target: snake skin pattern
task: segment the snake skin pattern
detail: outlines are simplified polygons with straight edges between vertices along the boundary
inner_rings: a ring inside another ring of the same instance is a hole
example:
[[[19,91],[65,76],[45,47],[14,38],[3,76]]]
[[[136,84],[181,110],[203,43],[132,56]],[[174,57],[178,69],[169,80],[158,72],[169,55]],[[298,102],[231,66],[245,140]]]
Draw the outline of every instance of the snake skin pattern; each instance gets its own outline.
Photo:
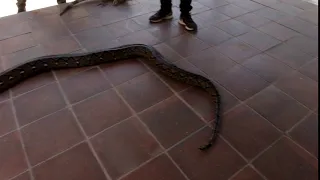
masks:
[[[161,73],[181,82],[186,83],[190,85],[199,87],[206,91],[211,96],[215,106],[214,110],[215,116],[213,123],[213,130],[209,142],[205,145],[200,147],[201,150],[205,150],[212,146],[218,135],[218,129],[220,122],[220,96],[214,84],[208,79],[204,77],[184,70],[174,65],[164,58],[156,49],[151,46],[140,44],[130,44],[104,50],[95,51],[87,53],[67,54],[44,56],[33,59],[9,69],[6,70],[0,73],[0,93],[6,91],[22,81],[26,79],[44,72],[61,69],[85,67],[86,66],[93,66],[105,63],[108,63],[121,60],[136,58],[141,58],[145,63],[156,67]]]

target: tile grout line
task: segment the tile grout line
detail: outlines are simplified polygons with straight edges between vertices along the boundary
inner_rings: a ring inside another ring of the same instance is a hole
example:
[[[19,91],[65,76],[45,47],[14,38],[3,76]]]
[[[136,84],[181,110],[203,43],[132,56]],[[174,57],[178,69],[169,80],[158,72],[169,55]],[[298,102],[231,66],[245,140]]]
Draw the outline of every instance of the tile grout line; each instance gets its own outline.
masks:
[[[241,105],[245,105],[246,106],[251,110],[261,117],[265,120],[278,131],[284,135],[286,136],[286,134],[282,131],[279,129],[273,124],[268,120],[261,115],[245,103],[249,100],[253,98],[259,94],[260,94],[262,90],[258,92],[249,98],[244,101],[243,101],[239,99],[230,92],[221,84],[216,81],[213,81],[219,84],[221,86],[228,92],[237,99],[240,103],[234,107],[232,108],[234,108]],[[281,89],[277,88],[278,89],[289,97],[293,99],[300,104],[311,111],[309,108],[302,104],[291,96],[282,91]],[[235,151],[235,149],[226,139],[225,140],[221,134],[219,134],[219,137],[221,137],[227,142],[228,142],[229,146],[231,146]],[[274,85],[280,78],[279,79],[270,84],[266,87],[264,89],[272,85],[274,86]],[[237,150],[236,151],[241,157],[245,157]],[[198,70],[206,75],[208,75],[201,70],[201,69],[197,68]],[[312,154],[311,153],[307,151],[307,150],[303,148],[308,154]],[[147,67],[148,68],[153,72],[153,70],[151,68]],[[261,174],[258,170],[254,169]],[[156,74],[155,71],[154,74]],[[293,72],[295,72],[294,70]],[[158,75],[157,76],[158,78]]]
[[[20,140],[20,144],[24,155],[24,159],[27,165],[29,172],[29,174],[31,178],[31,180],[35,180],[34,174],[33,173],[32,168],[29,157],[28,156],[25,146],[25,143],[22,134],[19,122],[17,115],[16,108],[15,108],[12,96],[12,91],[10,88],[9,92],[11,104],[12,111],[13,113],[14,119],[16,126],[16,131],[18,132]]]
[[[237,176],[239,174],[241,174],[239,173],[245,169],[246,168],[251,166],[248,164],[247,164],[245,165],[237,171],[231,176],[227,179],[229,180],[233,180],[233,178]]]
[[[60,83],[57,78],[56,74],[53,71],[54,76],[57,81],[58,87],[67,105],[67,106],[72,114],[72,115],[74,118],[77,125],[81,132],[83,137],[85,138],[85,142],[87,142],[89,148],[92,154],[95,158],[101,169],[106,178],[106,179],[110,180],[112,179],[105,168],[104,168],[103,164],[95,151],[92,144],[89,139],[84,129],[78,119],[75,113],[72,108],[72,106],[66,96]]]
[[[252,163],[246,159],[244,155],[237,150],[233,145],[222,136],[222,134],[219,134],[219,137],[223,139],[234,151],[250,165]],[[149,67],[145,66],[152,72],[164,83],[175,93],[176,93],[167,83]],[[176,96],[186,104],[192,111],[196,112],[196,110],[195,110],[186,102],[178,95],[176,94]],[[247,106],[244,102],[239,99],[237,99],[240,103],[233,108],[235,108],[243,104]],[[210,125],[212,121],[210,121],[205,124],[210,127],[211,130],[211,126]],[[263,174],[256,169],[254,168],[260,175],[263,175]],[[264,118],[262,119],[264,119],[271,124],[271,122],[270,122]],[[258,114],[257,112],[252,109],[251,110]],[[224,112],[222,115],[226,114],[228,112]],[[203,73],[204,73],[200,68],[199,70]],[[227,111],[230,112],[232,108]],[[199,115],[197,112],[196,115]],[[276,129],[279,131],[277,127]],[[233,96],[232,92],[231,95]],[[264,176],[264,179],[266,179]],[[205,74],[207,75],[206,72]],[[223,86],[222,87],[225,89]],[[200,117],[202,120],[201,116]]]
[[[171,157],[168,153],[170,150],[174,148],[178,145],[184,142],[207,127],[205,124],[204,126],[203,126],[197,130],[191,133],[182,139],[172,146],[166,149],[165,149],[157,155],[151,158],[145,162],[138,166],[132,170],[128,172],[121,176],[118,180],[120,180],[132,173],[139,169],[145,165],[152,161],[158,157],[162,155],[166,155],[173,164],[178,170],[186,179],[187,180],[191,180],[187,177],[185,177],[183,172],[177,164]],[[181,170],[182,172],[180,172]]]
[[[129,109],[133,115],[133,117],[137,118],[140,123],[145,127],[146,131],[157,143],[162,150],[164,154],[168,155],[167,156],[177,168],[184,177],[188,180],[190,180],[187,175],[183,172],[181,168],[177,166],[177,165],[173,160],[169,153],[164,150],[166,150],[160,142],[152,132],[147,125],[143,122],[135,111],[125,99],[113,84],[114,83],[110,82],[111,86],[115,89],[114,90],[120,98],[126,105]],[[104,78],[108,81],[109,81],[107,77],[103,74]],[[100,67],[100,72],[103,72]]]
[[[54,159],[62,154],[63,154],[68,151],[76,147],[81,144],[86,142],[85,138],[84,140],[82,140],[76,143],[65,149],[60,152],[57,153],[46,159],[42,161],[41,161],[34,165],[33,166],[32,168],[35,168],[42,165],[43,164],[53,159]]]
[[[6,180],[14,180],[18,177],[26,173],[29,174],[29,178],[30,176],[29,170],[25,170],[27,171],[23,171],[23,172],[8,179]]]
[[[289,135],[289,133],[293,130],[308,118],[315,112],[309,110],[309,112],[302,118],[297,122],[289,129],[284,132],[288,135]]]
[[[167,88],[171,90],[173,93],[179,100],[183,102],[183,104],[187,106],[198,118],[202,120],[203,123],[210,127],[210,126],[209,122],[204,119],[201,115],[200,113],[199,113],[192,107],[178,94],[182,92],[183,91],[177,92],[164,80],[155,72],[149,67],[144,63],[141,63],[147,68],[148,68],[151,73],[155,76],[166,86],[167,86]],[[189,89],[190,87],[187,88],[182,91]]]
[[[145,65],[151,71],[152,71],[155,76],[162,81],[165,85],[169,87],[169,89],[173,91],[175,95],[176,96],[189,108],[205,123],[205,127],[209,127],[211,130],[211,122],[213,121],[205,121],[199,113],[190,105],[173,89],[157,74],[149,67],[148,67]],[[221,135],[223,134],[219,134],[219,137],[229,145],[237,154],[247,162],[249,161],[237,150]],[[170,148],[170,149],[178,145],[178,143],[177,143]],[[224,114],[227,112],[223,113]],[[189,88],[191,88],[190,86]]]
[[[316,160],[318,161],[318,158],[310,152],[308,151],[302,146],[295,141],[293,140],[291,136],[286,136],[288,135],[284,136],[289,139],[291,141],[293,141],[291,142],[300,148],[300,149],[306,151],[307,155],[308,153],[309,155],[310,156]]]

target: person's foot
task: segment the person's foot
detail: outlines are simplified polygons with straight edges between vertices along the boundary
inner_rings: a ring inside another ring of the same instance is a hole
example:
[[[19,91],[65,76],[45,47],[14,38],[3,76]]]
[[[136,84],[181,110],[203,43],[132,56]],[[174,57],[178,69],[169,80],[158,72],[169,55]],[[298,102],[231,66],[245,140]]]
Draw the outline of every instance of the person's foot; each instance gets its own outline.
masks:
[[[168,11],[170,12],[166,11],[160,10],[157,12],[149,18],[149,21],[153,23],[155,23],[160,22],[164,20],[168,20],[173,18],[172,13],[172,11]]]
[[[193,20],[190,14],[186,15],[181,15],[180,17],[179,24],[183,25],[184,27],[185,25],[185,29],[189,31],[193,31],[197,30],[197,25]]]

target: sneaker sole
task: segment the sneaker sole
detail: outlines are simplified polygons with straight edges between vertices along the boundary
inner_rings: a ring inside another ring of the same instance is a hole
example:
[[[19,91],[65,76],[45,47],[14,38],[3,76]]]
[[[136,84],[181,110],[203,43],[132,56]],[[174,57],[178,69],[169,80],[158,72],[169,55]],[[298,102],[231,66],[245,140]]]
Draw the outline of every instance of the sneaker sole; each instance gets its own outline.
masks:
[[[179,24],[184,26],[186,30],[191,31],[195,30],[192,28],[190,28],[187,26],[186,25],[182,20],[177,21],[179,22]]]
[[[157,20],[150,20],[150,22],[155,23],[161,22],[161,21],[165,20],[169,20],[173,18],[173,15],[169,15],[171,16],[167,16],[161,19]]]

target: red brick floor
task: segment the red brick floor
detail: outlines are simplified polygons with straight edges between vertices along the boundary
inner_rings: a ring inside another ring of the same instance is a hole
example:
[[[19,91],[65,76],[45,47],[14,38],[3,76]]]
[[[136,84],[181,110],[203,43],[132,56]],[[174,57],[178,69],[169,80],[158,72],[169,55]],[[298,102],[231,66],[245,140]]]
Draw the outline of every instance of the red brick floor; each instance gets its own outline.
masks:
[[[213,105],[202,90],[182,84],[165,77],[139,59],[135,59],[93,67],[49,72],[27,80],[0,95],[0,180],[158,180],[316,180],[318,176],[318,15],[317,6],[300,0],[194,0],[192,13],[199,26],[198,34],[190,34],[180,27],[176,21],[179,15],[178,0],[173,0],[175,20],[155,25],[148,24],[148,18],[159,6],[158,0],[138,0],[119,7],[97,7],[95,2],[86,3],[78,6],[62,17],[58,17],[59,7],[55,6],[0,19],[0,72],[30,59],[44,55],[87,51],[133,43],[142,43],[152,45],[171,61],[182,68],[208,77],[217,85],[222,97],[223,112],[221,133],[216,145],[205,154],[196,149],[205,142],[210,134],[209,124],[214,116]]]

